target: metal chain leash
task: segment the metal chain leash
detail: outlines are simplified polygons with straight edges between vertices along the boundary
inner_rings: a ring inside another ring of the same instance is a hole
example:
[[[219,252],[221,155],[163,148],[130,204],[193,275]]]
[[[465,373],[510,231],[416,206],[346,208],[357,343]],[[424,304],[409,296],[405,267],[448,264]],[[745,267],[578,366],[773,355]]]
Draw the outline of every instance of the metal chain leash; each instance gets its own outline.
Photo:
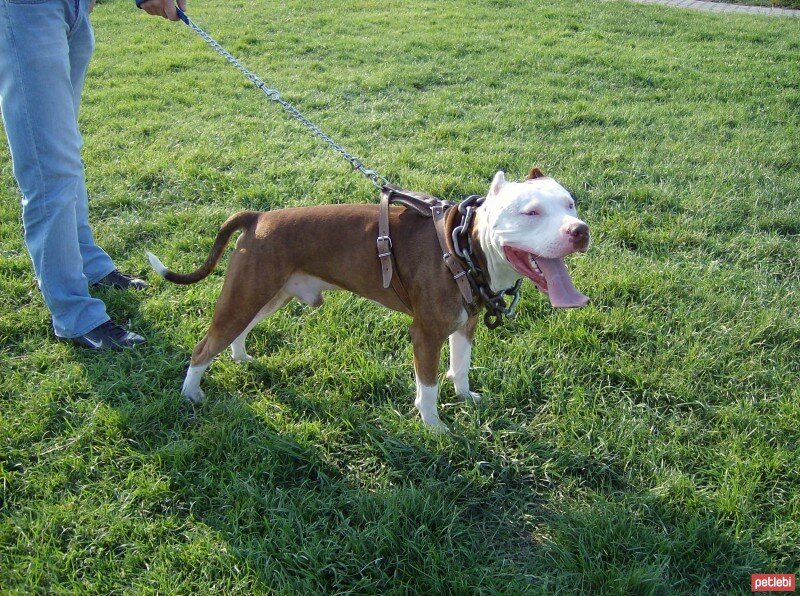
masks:
[[[471,195],[458,204],[458,210],[461,216],[460,224],[453,228],[452,235],[453,249],[457,256],[467,263],[467,272],[473,286],[477,289],[485,303],[486,311],[484,315],[484,322],[489,329],[494,329],[502,323],[502,317],[514,318],[520,297],[522,278],[518,279],[513,287],[497,293],[493,292],[485,282],[485,278],[479,267],[474,263],[472,241],[470,230],[475,211],[484,202],[485,197],[477,195]],[[504,295],[512,298],[510,306],[506,302]]]
[[[232,55],[207,33],[193,22],[181,9],[177,8],[178,17],[202,38],[207,44],[236,68],[271,100],[279,104],[288,113],[352,165],[354,169],[369,179],[379,190],[389,183],[388,180],[373,170],[366,168],[360,160],[348,152],[305,116],[297,108],[287,101],[282,99],[278,90],[269,88],[262,80],[246,68]]]
[[[485,198],[478,195],[472,195],[458,204],[458,209],[461,215],[461,223],[451,232],[455,254],[467,263],[469,276],[472,286],[477,289],[485,304],[484,322],[489,329],[494,329],[501,325],[503,316],[513,319],[520,296],[521,279],[511,288],[494,294],[487,284],[482,271],[475,265],[473,257],[472,239],[469,233],[475,209],[481,205]],[[263,81],[244,66],[207,33],[193,22],[189,18],[181,9],[176,7],[179,18],[194,31],[215,51],[223,57],[266,95],[268,99],[279,104],[288,113],[352,165],[354,169],[370,180],[375,187],[381,190],[387,186],[391,186],[388,180],[373,170],[366,168],[360,160],[348,152],[311,121],[289,102],[281,98],[279,91],[268,87]],[[510,306],[506,302],[504,295],[512,298]]]

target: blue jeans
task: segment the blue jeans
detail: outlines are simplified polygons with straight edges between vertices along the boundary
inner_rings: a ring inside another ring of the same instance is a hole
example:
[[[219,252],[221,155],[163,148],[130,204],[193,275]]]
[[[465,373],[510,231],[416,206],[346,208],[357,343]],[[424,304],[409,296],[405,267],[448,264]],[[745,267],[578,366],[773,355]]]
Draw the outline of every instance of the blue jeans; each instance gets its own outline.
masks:
[[[0,0],[0,108],[12,158],[14,175],[23,195],[22,211],[25,240],[40,289],[51,314],[56,335],[63,337],[80,336],[108,320],[104,303],[90,296],[88,286],[104,277],[116,268],[109,256],[95,244],[88,222],[88,201],[81,155],[82,141],[77,122],[81,93],[88,65],[94,46],[94,36],[87,12],[88,0]]]

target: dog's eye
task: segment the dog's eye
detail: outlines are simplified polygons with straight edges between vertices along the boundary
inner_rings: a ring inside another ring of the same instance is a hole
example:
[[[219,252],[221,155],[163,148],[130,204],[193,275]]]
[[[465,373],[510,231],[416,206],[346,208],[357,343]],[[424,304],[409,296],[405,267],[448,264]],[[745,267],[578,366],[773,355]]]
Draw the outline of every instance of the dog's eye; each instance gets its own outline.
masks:
[[[568,207],[568,209],[573,210],[575,209],[575,203],[573,202],[571,202]]]
[[[565,188],[572,199],[573,201],[573,208],[575,203],[576,205],[578,201],[578,199],[575,193],[569,188],[565,187]]]
[[[540,215],[540,214],[538,210],[530,210],[522,213],[524,214],[522,215],[532,216],[536,216]]]

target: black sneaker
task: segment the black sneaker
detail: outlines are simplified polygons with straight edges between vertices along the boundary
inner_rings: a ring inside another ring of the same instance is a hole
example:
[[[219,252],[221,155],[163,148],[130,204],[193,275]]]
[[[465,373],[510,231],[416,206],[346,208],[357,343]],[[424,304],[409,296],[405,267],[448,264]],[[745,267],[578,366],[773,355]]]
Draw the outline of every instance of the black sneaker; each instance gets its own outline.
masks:
[[[69,341],[79,346],[88,348],[94,350],[106,350],[119,351],[125,348],[133,347],[147,343],[145,338],[135,333],[128,331],[121,326],[111,321],[108,321],[81,336],[72,338],[59,338],[65,341]]]
[[[124,274],[116,270],[115,270],[94,284],[92,284],[93,286],[110,287],[127,290],[128,289],[140,290],[146,288],[149,284],[143,280]]]

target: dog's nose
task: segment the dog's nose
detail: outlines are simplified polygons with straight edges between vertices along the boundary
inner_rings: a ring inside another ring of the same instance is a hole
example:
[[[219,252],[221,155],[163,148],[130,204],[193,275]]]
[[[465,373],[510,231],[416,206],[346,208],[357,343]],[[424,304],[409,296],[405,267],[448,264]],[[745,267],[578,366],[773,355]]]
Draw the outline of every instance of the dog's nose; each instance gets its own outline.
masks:
[[[568,233],[571,238],[572,243],[579,249],[584,248],[588,245],[589,239],[589,228],[587,224],[581,222],[573,224],[568,230]]]

